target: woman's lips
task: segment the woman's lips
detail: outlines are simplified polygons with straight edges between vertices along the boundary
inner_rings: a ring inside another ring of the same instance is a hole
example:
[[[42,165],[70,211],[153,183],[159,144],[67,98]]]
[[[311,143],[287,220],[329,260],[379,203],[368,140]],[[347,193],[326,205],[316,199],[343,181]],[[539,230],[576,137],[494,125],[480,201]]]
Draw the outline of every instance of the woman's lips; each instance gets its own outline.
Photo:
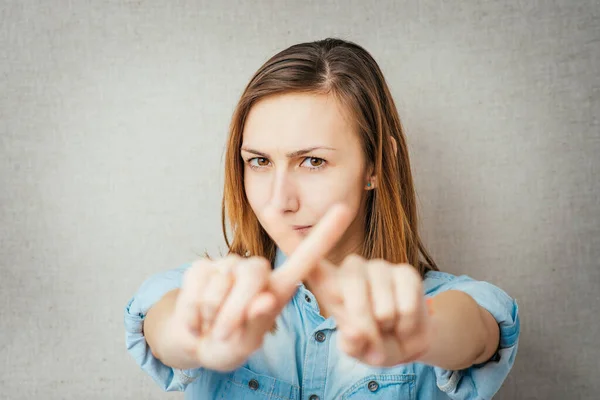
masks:
[[[306,234],[310,230],[312,226],[308,225],[309,226],[304,225],[306,226],[294,226],[293,229],[298,232],[302,234]]]

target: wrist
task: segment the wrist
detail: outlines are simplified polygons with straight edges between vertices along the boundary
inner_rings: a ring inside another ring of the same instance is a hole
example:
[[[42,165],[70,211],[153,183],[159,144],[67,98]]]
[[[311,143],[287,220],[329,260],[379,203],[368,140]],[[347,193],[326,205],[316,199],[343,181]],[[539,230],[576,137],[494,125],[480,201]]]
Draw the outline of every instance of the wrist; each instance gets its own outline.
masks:
[[[470,367],[474,364],[478,356],[482,354],[484,343],[482,337],[486,335],[482,332],[483,328],[480,316],[479,305],[465,292],[450,290],[432,297],[428,302],[431,310],[429,320],[431,336],[428,350],[418,358],[417,362],[450,370],[458,370]]]

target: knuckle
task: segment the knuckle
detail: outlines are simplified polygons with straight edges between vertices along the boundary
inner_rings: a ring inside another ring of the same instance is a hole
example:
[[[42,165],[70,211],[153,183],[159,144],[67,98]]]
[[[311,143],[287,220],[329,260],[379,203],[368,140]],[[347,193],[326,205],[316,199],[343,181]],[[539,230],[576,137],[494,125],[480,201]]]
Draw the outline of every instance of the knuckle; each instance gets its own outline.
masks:
[[[270,270],[270,266],[269,262],[265,259],[258,257],[252,257],[238,264],[235,269],[235,274],[238,276],[244,276],[244,278],[252,281],[259,280],[265,280],[268,275]]]
[[[396,273],[400,274],[404,279],[409,279],[412,281],[416,281],[421,282],[421,278],[416,268],[415,268],[409,264],[401,264],[395,269]]]
[[[402,302],[398,307],[402,315],[402,318],[415,318],[417,314],[417,308],[416,304],[417,304],[416,298],[413,297],[409,299]]]
[[[231,290],[232,282],[229,276],[222,274],[216,274],[212,278],[210,282],[210,286],[203,292],[203,298],[209,300],[210,303],[216,302],[220,302],[227,294]]]
[[[373,282],[382,283],[385,281],[390,283],[391,274],[393,270],[390,268],[390,264],[383,260],[374,260],[369,262],[367,270],[369,277]]]
[[[237,261],[243,258],[238,254],[236,253],[230,253],[224,258],[230,260]]]
[[[233,255],[228,255],[223,258],[219,260],[214,262],[214,270],[220,272],[228,272],[234,270],[239,263],[241,259],[237,254],[231,254]]]
[[[375,259],[373,259],[369,261],[369,266],[378,269],[388,269],[391,265],[389,262],[383,259],[379,258]]]
[[[382,309],[377,309],[374,311],[374,315],[375,319],[379,322],[386,322],[393,321],[397,318],[396,317],[394,310],[391,308],[386,308]]]
[[[208,269],[212,267],[212,261],[204,259],[200,259],[193,262],[191,266],[184,272],[184,279],[195,279],[202,276],[206,273]]]
[[[357,294],[354,290],[358,287],[366,287],[367,283],[364,278],[359,272],[361,272],[353,268],[345,270],[340,278],[342,282],[352,288],[347,294],[354,297],[356,301],[357,300],[366,301],[366,299],[362,294],[359,298],[355,297]]]
[[[363,271],[357,268],[351,267],[343,270],[339,277],[341,285],[344,287],[345,295],[347,297],[352,297],[352,302],[366,302],[368,299],[367,293],[363,293],[366,289],[368,292],[369,282],[366,278],[367,278],[363,273]]]
[[[271,268],[270,262],[266,259],[263,257],[255,256],[248,258],[248,261],[253,268],[262,272],[268,272]]]
[[[240,263],[240,262],[244,259],[237,254],[233,253],[232,253],[223,258],[219,264],[220,267],[231,268]]]
[[[409,288],[415,293],[423,293],[423,282],[417,271],[411,267],[407,267],[405,268],[395,268],[393,271],[393,276],[395,281],[397,285],[400,285],[404,288]]]
[[[364,260],[360,255],[352,253],[352,254],[347,255],[342,263],[342,268],[346,267],[347,268],[359,266],[364,262]]]

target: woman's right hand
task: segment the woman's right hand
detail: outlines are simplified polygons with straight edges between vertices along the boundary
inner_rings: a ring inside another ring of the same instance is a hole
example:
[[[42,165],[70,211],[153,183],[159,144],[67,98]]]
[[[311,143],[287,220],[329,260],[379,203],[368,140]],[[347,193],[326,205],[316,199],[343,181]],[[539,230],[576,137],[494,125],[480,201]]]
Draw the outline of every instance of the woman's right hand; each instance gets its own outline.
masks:
[[[203,259],[196,262],[185,273],[182,286],[177,297],[174,311],[163,333],[164,344],[169,344],[169,348],[180,355],[181,364],[187,365],[187,368],[202,367],[214,370],[225,371],[234,369],[243,363],[252,352],[261,346],[264,335],[272,326],[276,315],[276,299],[267,290],[271,268],[268,260],[258,257],[245,258],[235,255],[230,255],[220,260],[214,261]],[[231,333],[226,337],[218,330],[212,328],[218,320],[225,320],[233,327]],[[249,314],[252,303],[253,313]]]
[[[202,367],[219,371],[230,371],[242,365],[251,354],[261,347],[265,334],[272,329],[276,318],[297,290],[297,284],[306,278],[318,264],[321,259],[327,255],[343,234],[351,219],[347,208],[335,205],[299,244],[284,264],[273,271],[269,261],[261,257],[243,258],[234,254],[215,261],[204,259],[198,261],[185,273],[182,286],[177,295],[174,311],[161,329],[159,358],[167,358],[169,363],[185,369]]]

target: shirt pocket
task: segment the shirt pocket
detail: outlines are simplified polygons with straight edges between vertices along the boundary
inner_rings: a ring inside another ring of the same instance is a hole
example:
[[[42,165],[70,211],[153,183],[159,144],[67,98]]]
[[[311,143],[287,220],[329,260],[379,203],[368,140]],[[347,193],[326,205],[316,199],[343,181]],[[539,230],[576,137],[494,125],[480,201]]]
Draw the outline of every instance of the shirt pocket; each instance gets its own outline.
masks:
[[[342,394],[341,400],[397,399],[400,400],[415,400],[415,381],[416,379],[414,374],[375,374],[364,377],[356,383]]]
[[[241,367],[230,374],[228,378],[221,398],[225,399],[248,400],[299,400],[300,391],[299,387],[266,375],[257,374],[247,368]]]

